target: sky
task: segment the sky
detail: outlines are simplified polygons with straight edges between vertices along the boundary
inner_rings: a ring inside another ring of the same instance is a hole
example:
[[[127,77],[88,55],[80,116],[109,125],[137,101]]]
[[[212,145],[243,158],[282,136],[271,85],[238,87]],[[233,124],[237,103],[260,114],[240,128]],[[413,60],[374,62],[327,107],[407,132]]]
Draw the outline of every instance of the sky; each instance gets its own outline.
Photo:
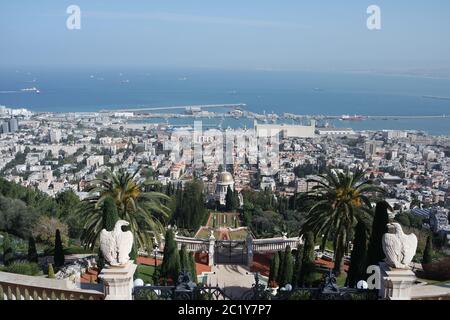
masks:
[[[317,0],[313,1],[291,0],[66,0],[22,0],[18,1],[0,0],[0,67],[89,67],[96,66],[241,69],[264,70],[367,70],[450,69],[450,1],[446,0],[345,0]],[[371,31],[366,28],[367,6],[375,4],[381,8],[381,30]],[[67,6],[75,4],[81,8],[81,30],[67,30]]]

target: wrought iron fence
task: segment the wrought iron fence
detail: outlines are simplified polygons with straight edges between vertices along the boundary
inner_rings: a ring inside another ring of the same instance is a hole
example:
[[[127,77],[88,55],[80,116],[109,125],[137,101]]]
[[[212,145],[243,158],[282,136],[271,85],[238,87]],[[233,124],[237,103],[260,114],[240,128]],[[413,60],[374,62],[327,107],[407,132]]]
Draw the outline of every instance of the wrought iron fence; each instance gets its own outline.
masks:
[[[324,275],[323,282],[319,288],[283,288],[275,293],[264,285],[259,283],[259,275],[255,273],[255,282],[252,287],[241,296],[239,300],[378,300],[378,290],[362,290],[351,288],[339,288],[336,284],[336,279],[333,273],[330,271]],[[181,273],[176,286],[145,286],[135,287],[133,293],[134,300],[231,300],[231,297],[226,294],[220,287],[207,286],[201,285],[197,286],[191,280],[190,275],[186,273]]]
[[[134,300],[232,300],[229,296],[225,294],[223,290],[219,287],[200,285],[193,283],[191,279],[191,275],[187,272],[182,272],[180,275],[176,286],[141,286],[133,288],[133,296]]]

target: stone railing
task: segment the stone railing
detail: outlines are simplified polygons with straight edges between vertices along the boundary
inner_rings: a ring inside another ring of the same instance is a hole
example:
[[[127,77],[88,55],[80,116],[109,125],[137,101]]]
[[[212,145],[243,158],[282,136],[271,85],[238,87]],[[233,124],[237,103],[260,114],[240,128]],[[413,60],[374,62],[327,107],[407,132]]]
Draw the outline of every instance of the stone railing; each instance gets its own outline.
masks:
[[[12,273],[0,272],[0,300],[104,300],[103,286],[100,284],[81,284],[82,288],[77,287],[71,280],[61,280],[15,274]]]
[[[252,247],[254,253],[257,252],[274,252],[284,250],[289,245],[293,249],[297,248],[298,244],[303,244],[303,239],[300,237],[291,238],[277,237],[279,238],[258,239],[254,239]]]
[[[175,239],[177,243],[178,247],[179,250],[183,244],[185,245],[188,252],[207,252],[209,247],[209,240],[207,240],[192,238],[177,236]]]
[[[185,245],[188,252],[208,252],[209,248],[209,240],[179,236],[178,235],[174,238],[177,243],[178,249],[180,249],[183,244]],[[159,250],[162,251],[164,250],[164,238],[161,238],[161,240],[159,244]]]

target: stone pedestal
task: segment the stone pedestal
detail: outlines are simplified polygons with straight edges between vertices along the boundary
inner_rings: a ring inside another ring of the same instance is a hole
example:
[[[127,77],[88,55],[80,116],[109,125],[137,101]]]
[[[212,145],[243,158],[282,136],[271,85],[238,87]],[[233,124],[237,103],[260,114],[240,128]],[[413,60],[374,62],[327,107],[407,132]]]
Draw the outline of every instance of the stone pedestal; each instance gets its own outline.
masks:
[[[411,270],[405,269],[396,269],[389,266],[385,263],[380,263],[381,279],[380,298],[384,299],[393,300],[411,300],[411,289],[414,284],[416,280],[416,276]]]
[[[208,257],[208,264],[209,266],[213,266],[214,264],[214,254],[215,242],[215,238],[212,231],[210,238],[209,239]]]
[[[250,268],[252,266],[253,262],[253,239],[250,233],[248,233],[246,238],[247,254],[247,266]]]
[[[102,281],[104,286],[105,300],[132,300],[133,280],[133,276],[138,266],[131,261],[124,267],[114,267],[108,266],[102,269],[101,274],[100,272],[99,277]]]

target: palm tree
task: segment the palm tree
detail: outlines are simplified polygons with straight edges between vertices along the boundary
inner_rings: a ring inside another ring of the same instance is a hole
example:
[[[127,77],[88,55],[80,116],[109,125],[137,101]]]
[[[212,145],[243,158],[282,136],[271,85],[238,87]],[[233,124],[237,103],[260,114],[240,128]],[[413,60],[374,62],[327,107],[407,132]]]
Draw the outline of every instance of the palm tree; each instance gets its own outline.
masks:
[[[102,227],[102,208],[104,200],[110,197],[114,200],[117,210],[120,219],[127,220],[130,224],[130,229],[134,236],[136,246],[151,250],[152,236],[153,232],[158,238],[160,234],[164,229],[164,223],[170,218],[170,210],[167,205],[171,198],[159,192],[147,191],[156,182],[150,181],[140,183],[137,178],[138,169],[132,174],[123,170],[115,172],[107,170],[102,178],[93,180],[88,188],[89,195],[83,202],[80,208],[79,213],[84,220],[85,224],[81,239],[86,247],[94,248]]]
[[[352,230],[358,221],[362,221],[369,225],[373,215],[372,205],[371,203],[377,199],[377,195],[386,193],[383,188],[373,185],[372,181],[364,178],[364,173],[360,170],[353,172],[347,171],[343,172],[335,170],[331,170],[322,175],[317,178],[308,179],[308,183],[316,184],[311,190],[300,196],[304,202],[307,213],[305,224],[302,227],[302,233],[312,231],[315,236],[322,235],[323,247],[328,239],[333,240],[334,254],[334,270],[336,274],[340,274],[343,270],[343,259]]]

